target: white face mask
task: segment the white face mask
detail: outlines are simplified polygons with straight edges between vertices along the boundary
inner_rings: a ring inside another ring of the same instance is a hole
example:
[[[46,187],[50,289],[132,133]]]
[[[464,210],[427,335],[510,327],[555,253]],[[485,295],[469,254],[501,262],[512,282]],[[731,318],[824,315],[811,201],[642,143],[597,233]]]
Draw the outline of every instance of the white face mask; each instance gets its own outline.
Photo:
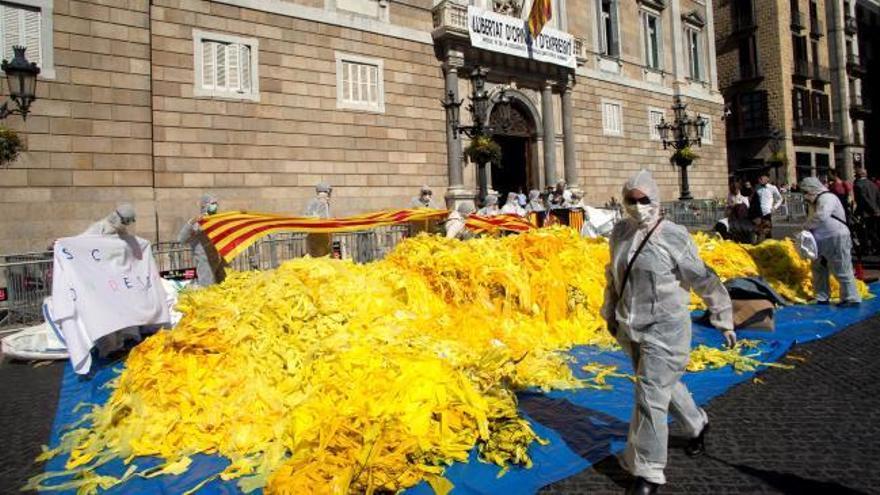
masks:
[[[653,205],[643,205],[638,203],[636,204],[628,204],[624,206],[628,215],[640,224],[644,224],[651,220],[653,216]]]

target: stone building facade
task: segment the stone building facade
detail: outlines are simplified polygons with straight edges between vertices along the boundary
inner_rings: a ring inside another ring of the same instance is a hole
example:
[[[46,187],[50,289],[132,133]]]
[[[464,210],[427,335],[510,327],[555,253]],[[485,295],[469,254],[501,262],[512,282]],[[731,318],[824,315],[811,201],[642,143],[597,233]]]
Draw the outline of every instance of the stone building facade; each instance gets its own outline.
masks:
[[[28,150],[0,174],[0,253],[42,249],[54,238],[79,232],[123,200],[136,203],[139,235],[163,241],[172,240],[183,221],[196,214],[198,197],[207,190],[219,195],[222,208],[299,214],[320,180],[332,184],[335,216],[406,205],[424,183],[449,200],[472,198],[478,185],[476,167],[461,156],[468,139],[454,136],[440,101],[451,88],[462,97],[470,95],[469,73],[476,66],[487,68],[491,94],[503,86],[512,101],[507,110],[515,124],[496,136],[505,151],[502,163],[494,165],[490,179],[495,190],[541,188],[561,177],[585,191],[588,203],[601,204],[619,195],[619,185],[640,167],[654,170],[667,201],[678,197],[678,171],[671,166],[653,127],[679,96],[709,121],[699,158],[689,173],[695,197],[725,197],[727,174],[723,105],[714,64],[713,0],[555,0],[551,27],[571,37],[575,65],[549,63],[471,46],[466,3],[419,0],[36,0],[18,0],[6,5],[19,20],[0,30],[24,29],[19,40],[42,67],[37,99],[26,122],[14,117],[5,122],[24,136]],[[473,8],[526,17],[530,3],[475,0]],[[469,114],[462,105],[463,124]]]
[[[875,177],[880,175],[880,149],[876,144],[868,146],[869,141],[875,143],[880,134],[880,114],[875,106],[880,100],[880,0],[856,0],[854,15],[845,16],[845,35],[844,54],[849,55],[855,52],[855,56],[847,56],[847,64],[846,78],[849,83],[848,89],[849,103],[848,107],[844,107],[843,112],[848,112],[852,119],[852,148],[845,152],[855,165],[859,162]],[[845,6],[852,6],[852,2],[844,2]],[[846,52],[846,48],[852,47],[852,52]]]
[[[836,168],[835,145],[840,132],[834,92],[836,71],[829,70],[829,39],[835,27],[826,27],[826,13],[831,16],[833,2],[822,0],[761,1],[755,0],[722,0],[715,5],[719,79],[726,103],[728,152],[731,172],[747,177],[767,168],[774,170],[777,182],[792,182],[808,175],[823,175]]]

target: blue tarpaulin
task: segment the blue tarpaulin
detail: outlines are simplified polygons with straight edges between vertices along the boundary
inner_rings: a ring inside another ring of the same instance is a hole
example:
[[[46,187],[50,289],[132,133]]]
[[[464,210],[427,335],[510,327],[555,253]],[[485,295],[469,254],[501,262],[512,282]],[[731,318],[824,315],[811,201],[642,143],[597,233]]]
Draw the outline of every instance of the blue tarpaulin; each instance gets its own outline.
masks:
[[[518,394],[520,412],[532,422],[536,433],[551,442],[544,446],[535,443],[529,449],[534,464],[531,469],[512,467],[500,478],[498,466],[479,462],[474,451],[468,463],[456,463],[447,469],[445,475],[455,485],[454,494],[533,494],[542,487],[575,474],[623,448],[633,401],[632,382],[623,378],[610,378],[611,390],[583,389],[544,393],[529,391]],[[760,340],[761,360],[767,362],[778,360],[794,345],[826,337],[880,312],[880,297],[863,302],[862,307],[841,309],[831,306],[788,306],[776,312],[776,331],[739,331],[739,338]],[[74,409],[79,403],[104,404],[112,391],[103,386],[121,371],[123,364],[98,361],[92,378],[85,379],[76,375],[68,365],[62,381],[60,397],[49,446],[57,446],[66,426],[75,423],[87,411]],[[229,463],[221,456],[194,456],[190,469],[183,475],[131,480],[105,493],[179,494],[194,487],[202,480],[223,470]],[[737,384],[753,377],[755,372],[736,374],[730,366],[719,369],[686,374],[684,380],[698,404],[704,404]],[[629,360],[621,351],[605,351],[592,347],[578,347],[569,351],[574,358],[572,366],[578,376],[587,376],[579,367],[590,362],[616,365],[621,373],[633,373]],[[693,344],[705,344],[717,347],[723,343],[720,333],[710,328],[694,325]],[[216,479],[205,485],[198,493],[213,494],[240,494],[235,481],[225,482]],[[127,468],[118,460],[98,468],[99,473],[121,477]],[[57,457],[47,463],[46,471],[62,471],[67,457]],[[159,464],[158,459],[139,458],[134,461],[140,470]],[[406,492],[416,495],[433,493],[428,484],[422,483]],[[872,293],[880,293],[880,283],[871,286]],[[51,484],[60,483],[64,479],[56,479]]]

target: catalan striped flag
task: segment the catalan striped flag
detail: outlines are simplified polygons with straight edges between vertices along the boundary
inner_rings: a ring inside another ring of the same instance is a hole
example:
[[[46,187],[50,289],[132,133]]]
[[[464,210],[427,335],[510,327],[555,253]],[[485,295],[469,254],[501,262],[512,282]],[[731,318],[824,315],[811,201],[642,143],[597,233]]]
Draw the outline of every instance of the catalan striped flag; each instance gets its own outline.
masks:
[[[319,233],[348,232],[413,221],[424,221],[434,218],[446,217],[449,212],[445,210],[419,208],[421,209],[387,210],[344,218],[326,219],[299,217],[289,217],[271,214],[234,211],[208,216],[199,221],[200,226],[219,253],[226,261],[230,261],[264,236],[275,233],[290,232]]]
[[[545,25],[549,22],[552,17],[552,0],[534,0],[528,17],[528,26],[532,37],[536,37],[542,30]]]
[[[517,215],[507,214],[501,214],[503,215],[489,216],[469,215],[465,222],[465,227],[476,233],[488,233],[493,234],[501,231],[505,231],[521,233],[538,228],[528,220]]]

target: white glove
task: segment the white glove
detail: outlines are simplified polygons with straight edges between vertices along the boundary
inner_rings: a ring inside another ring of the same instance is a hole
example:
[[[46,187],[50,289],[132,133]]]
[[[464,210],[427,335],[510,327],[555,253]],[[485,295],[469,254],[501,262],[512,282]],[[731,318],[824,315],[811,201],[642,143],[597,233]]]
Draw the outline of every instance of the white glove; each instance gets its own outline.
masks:
[[[733,330],[727,330],[723,332],[723,336],[725,341],[725,345],[729,348],[734,348],[736,344],[737,340],[736,332]]]

